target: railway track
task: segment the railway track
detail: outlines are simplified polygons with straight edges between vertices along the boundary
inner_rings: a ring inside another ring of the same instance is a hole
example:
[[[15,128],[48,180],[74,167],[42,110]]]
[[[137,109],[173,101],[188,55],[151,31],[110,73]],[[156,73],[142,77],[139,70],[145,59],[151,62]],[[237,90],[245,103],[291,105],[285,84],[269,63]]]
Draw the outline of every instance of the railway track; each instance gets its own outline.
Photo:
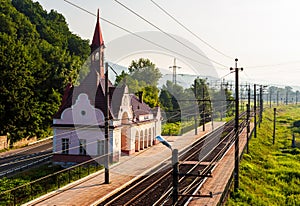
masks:
[[[34,166],[43,162],[48,161],[51,159],[52,155],[51,156],[52,150],[52,141],[50,140],[45,141],[45,142],[23,148],[16,152],[12,152],[9,154],[0,156],[0,178],[4,177],[5,176],[11,176],[21,171]]]
[[[211,172],[220,158],[222,157],[229,147],[233,144],[235,139],[234,120],[227,123],[223,126],[215,130],[208,135],[197,141],[190,147],[184,151],[181,151],[179,155],[179,194],[177,203],[174,205],[184,205],[190,196],[191,197],[195,189],[204,182],[206,178],[211,176]],[[170,164],[158,169],[150,175],[142,177],[133,183],[107,199],[97,205],[99,205],[160,205],[172,205],[172,183],[173,179],[171,166]],[[247,113],[242,113],[240,116],[240,133],[247,124],[245,117]]]

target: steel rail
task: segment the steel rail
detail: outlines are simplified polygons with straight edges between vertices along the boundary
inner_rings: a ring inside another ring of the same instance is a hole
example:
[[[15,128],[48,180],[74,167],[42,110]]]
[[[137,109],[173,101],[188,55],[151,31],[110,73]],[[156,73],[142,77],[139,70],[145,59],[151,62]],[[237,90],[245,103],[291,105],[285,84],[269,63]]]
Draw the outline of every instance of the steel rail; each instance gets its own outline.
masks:
[[[200,177],[196,177],[193,181],[193,182],[188,185],[189,186],[180,191],[183,194],[178,197],[178,201],[179,201],[184,198],[184,195],[188,194],[192,189],[202,183],[205,178],[202,177],[208,175],[211,171],[215,167],[216,163],[219,159],[234,142],[235,136],[234,130],[231,130],[213,149],[210,153],[209,153],[199,161],[200,162],[194,166],[201,165],[201,161],[203,160],[211,154],[212,154],[213,150],[217,149],[217,147],[223,143],[224,141],[227,144],[223,146],[221,150],[217,153],[207,166],[203,169],[199,175]],[[165,194],[157,201],[152,205],[163,205],[169,201],[169,199],[164,199],[167,195],[170,199],[170,197],[172,194],[172,188],[170,188],[167,192],[166,194]],[[244,125],[245,120],[243,120],[240,124],[240,126],[244,128],[239,131],[239,133],[245,128]],[[241,117],[245,115],[243,114],[242,113]],[[231,121],[232,124],[235,121]],[[229,142],[228,140],[229,137]]]

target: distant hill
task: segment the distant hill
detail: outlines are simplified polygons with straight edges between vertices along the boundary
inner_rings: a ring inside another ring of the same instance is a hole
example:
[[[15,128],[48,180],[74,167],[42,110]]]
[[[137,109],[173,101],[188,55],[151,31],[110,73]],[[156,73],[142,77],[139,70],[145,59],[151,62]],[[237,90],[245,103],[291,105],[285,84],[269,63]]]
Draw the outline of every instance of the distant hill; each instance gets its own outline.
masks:
[[[40,137],[47,135],[51,130],[52,115],[57,111],[61,101],[61,95],[69,78],[76,79],[81,65],[87,59],[90,50],[88,40],[83,40],[78,36],[71,33],[63,15],[53,10],[48,13],[38,2],[33,2],[30,0],[2,0],[0,6],[0,114],[0,135],[9,133],[12,141],[27,137],[35,136]]]

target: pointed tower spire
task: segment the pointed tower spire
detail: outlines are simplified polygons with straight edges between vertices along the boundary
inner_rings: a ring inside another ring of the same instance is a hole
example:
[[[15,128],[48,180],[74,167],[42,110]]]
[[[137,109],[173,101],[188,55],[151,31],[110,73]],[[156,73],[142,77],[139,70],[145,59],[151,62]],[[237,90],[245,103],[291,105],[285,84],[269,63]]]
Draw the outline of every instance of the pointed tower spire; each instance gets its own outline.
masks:
[[[100,19],[99,10],[98,8],[97,15],[97,20],[96,24],[93,38],[91,46],[91,66],[97,71],[100,76],[100,78],[104,78],[104,50],[105,48],[100,25]]]
[[[97,15],[97,22],[95,28],[94,34],[91,46],[92,52],[97,48],[98,48],[103,45],[104,45],[104,43],[101,30],[100,23],[99,18],[100,20],[99,10],[98,8]]]

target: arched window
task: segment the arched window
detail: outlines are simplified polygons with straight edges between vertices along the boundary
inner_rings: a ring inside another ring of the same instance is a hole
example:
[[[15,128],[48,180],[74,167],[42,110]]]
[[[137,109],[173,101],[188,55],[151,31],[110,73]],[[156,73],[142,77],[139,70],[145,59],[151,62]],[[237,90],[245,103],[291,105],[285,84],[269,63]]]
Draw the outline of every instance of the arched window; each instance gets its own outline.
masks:
[[[95,54],[95,61],[99,60],[100,59],[98,50]]]

